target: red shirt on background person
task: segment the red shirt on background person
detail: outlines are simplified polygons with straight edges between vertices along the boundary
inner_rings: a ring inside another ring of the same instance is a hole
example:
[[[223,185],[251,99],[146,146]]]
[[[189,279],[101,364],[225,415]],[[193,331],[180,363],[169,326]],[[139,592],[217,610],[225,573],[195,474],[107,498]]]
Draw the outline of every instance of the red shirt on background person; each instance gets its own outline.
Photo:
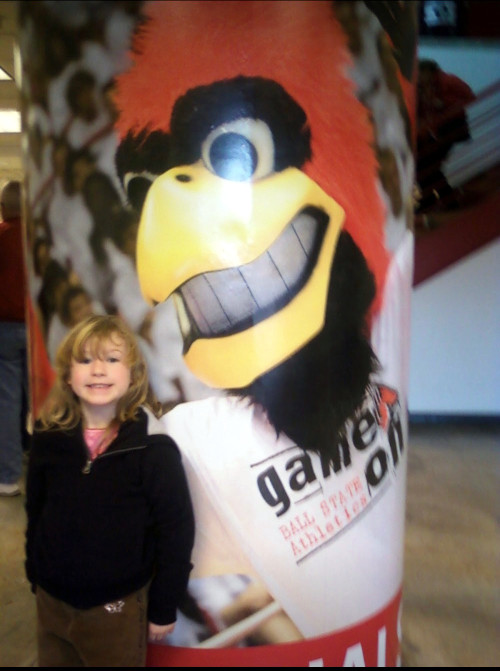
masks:
[[[444,72],[434,60],[421,60],[419,64],[418,93],[418,132],[419,136],[431,135],[438,138],[444,124],[451,121],[463,112],[465,107],[477,98],[469,85],[457,76],[453,74]]]
[[[20,204],[20,183],[14,181],[7,184],[2,191],[1,206],[2,220],[0,224],[0,321],[11,322],[25,322],[25,308],[26,286],[23,239]]]

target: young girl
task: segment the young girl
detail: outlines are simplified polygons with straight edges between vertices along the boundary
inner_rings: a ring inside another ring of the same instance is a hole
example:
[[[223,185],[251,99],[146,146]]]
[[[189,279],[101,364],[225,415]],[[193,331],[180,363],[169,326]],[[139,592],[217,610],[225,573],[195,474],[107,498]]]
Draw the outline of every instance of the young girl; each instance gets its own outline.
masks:
[[[179,451],[174,441],[160,430],[156,403],[150,390],[145,364],[131,330],[115,316],[91,316],[74,327],[59,346],[56,361],[57,380],[34,431],[27,480],[26,572],[37,600],[39,666],[145,666],[147,640],[160,640],[175,627],[176,611],[187,588],[194,534],[194,522],[190,495]]]

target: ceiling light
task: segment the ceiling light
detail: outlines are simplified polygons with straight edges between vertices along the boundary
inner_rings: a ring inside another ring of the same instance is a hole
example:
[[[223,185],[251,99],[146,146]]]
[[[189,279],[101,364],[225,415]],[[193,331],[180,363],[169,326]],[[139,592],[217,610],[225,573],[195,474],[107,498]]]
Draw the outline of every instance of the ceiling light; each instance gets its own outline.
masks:
[[[3,80],[8,80],[12,81],[12,77],[2,68],[0,66],[0,81]]]
[[[21,116],[19,111],[12,109],[10,110],[0,110],[0,133],[17,133],[21,132]]]

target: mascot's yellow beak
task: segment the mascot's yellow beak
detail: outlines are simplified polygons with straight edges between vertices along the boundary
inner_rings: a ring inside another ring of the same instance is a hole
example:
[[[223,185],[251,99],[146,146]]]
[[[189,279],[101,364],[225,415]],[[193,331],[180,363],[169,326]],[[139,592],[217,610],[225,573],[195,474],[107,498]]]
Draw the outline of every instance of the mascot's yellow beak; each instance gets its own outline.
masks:
[[[291,356],[322,329],[331,267],[336,244],[344,219],[344,210],[298,169],[290,168],[260,180],[236,182],[221,178],[208,171],[201,162],[192,165],[177,167],[163,174],[154,181],[147,195],[138,232],[137,265],[141,289],[148,302],[162,302],[174,293],[184,344],[184,359],[193,373],[210,386],[220,388],[243,388]]]

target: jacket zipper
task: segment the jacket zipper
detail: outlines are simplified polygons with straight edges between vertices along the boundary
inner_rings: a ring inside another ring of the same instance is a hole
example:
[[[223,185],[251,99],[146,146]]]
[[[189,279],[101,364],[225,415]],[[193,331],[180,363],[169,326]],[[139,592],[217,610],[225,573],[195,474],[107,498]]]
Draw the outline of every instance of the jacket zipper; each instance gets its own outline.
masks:
[[[99,455],[93,460],[88,457],[85,464],[81,470],[82,474],[86,475],[90,473],[93,463],[102,458],[134,451],[144,449],[146,448],[146,445],[143,445],[135,447],[122,449],[114,451],[108,452],[104,452],[103,454]]]

